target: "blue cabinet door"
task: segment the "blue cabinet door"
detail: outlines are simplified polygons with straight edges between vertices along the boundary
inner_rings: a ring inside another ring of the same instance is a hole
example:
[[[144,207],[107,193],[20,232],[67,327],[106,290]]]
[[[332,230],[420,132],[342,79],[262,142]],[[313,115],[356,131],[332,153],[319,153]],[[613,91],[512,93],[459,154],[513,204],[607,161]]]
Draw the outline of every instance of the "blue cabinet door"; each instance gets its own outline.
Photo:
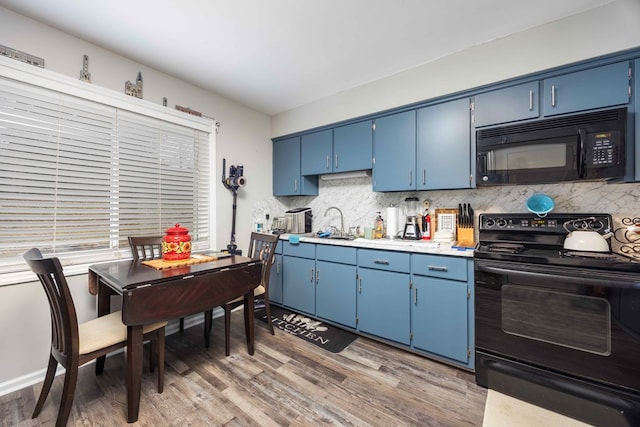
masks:
[[[625,104],[629,103],[629,62],[621,62],[546,79],[543,82],[544,93],[543,98],[543,112],[545,116]]]
[[[372,159],[373,141],[372,120],[352,124],[334,128],[334,137],[333,146],[334,150],[333,167],[334,172],[342,172],[360,170],[372,169]]]
[[[358,268],[358,292],[357,299],[358,321],[358,330],[367,333],[403,344],[410,344],[410,309],[409,274],[362,268]]]
[[[297,311],[313,315],[315,314],[315,260],[312,259],[283,256],[283,305],[291,308]]]
[[[272,176],[273,182],[273,196],[318,195],[318,185],[317,176],[302,177],[301,172],[301,154],[300,137],[295,137],[273,142],[273,172]]]
[[[475,127],[479,127],[527,119],[535,118],[539,116],[539,81],[536,81],[479,94],[474,97],[474,123]]]
[[[427,107],[418,110],[417,128],[418,136],[417,146],[418,158],[418,165],[417,190],[471,188],[471,149],[469,100],[464,98]]]
[[[374,156],[373,175],[373,191],[400,191],[416,189],[416,112],[413,110],[375,119],[375,123],[373,152]]]
[[[282,304],[282,294],[283,290],[282,285],[282,255],[276,254],[274,257],[274,263],[271,268],[269,283],[269,300],[275,303]]]
[[[273,143],[273,196],[286,195],[294,195],[299,193],[300,165],[300,138],[296,137],[278,141]]]
[[[315,175],[329,173],[333,172],[333,131],[331,129],[304,135],[301,138],[301,175]]]
[[[413,347],[467,364],[469,347],[467,283],[458,281],[418,276],[414,276],[412,280],[413,284],[412,305],[412,313]]]
[[[316,316],[354,328],[356,327],[356,267],[352,265],[339,264],[325,261],[316,261]]]

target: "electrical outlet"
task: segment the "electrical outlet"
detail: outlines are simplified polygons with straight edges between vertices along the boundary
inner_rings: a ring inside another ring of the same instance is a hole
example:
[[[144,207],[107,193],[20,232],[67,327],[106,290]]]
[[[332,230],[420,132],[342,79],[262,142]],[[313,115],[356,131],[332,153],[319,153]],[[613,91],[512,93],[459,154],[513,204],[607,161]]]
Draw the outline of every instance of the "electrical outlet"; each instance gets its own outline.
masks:
[[[269,213],[266,213],[265,215],[265,219],[268,220],[269,220],[270,216]]]

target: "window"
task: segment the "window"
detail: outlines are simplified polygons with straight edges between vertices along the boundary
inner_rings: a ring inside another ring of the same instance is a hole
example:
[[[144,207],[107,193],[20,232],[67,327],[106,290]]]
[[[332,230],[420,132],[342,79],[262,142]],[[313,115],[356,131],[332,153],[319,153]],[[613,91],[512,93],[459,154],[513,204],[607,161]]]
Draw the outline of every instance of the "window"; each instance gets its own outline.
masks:
[[[40,247],[44,253],[58,255],[66,266],[129,256],[127,237],[131,235],[163,235],[165,229],[179,223],[189,229],[194,249],[209,249],[211,237],[210,215],[211,195],[211,122],[208,128],[200,123],[206,120],[197,117],[196,126],[189,125],[190,118],[176,120],[172,117],[185,114],[173,112],[160,114],[140,112],[139,100],[132,101],[133,108],[129,109],[124,95],[113,105],[79,96],[0,77],[0,272],[14,272],[26,270],[21,255],[31,247]]]

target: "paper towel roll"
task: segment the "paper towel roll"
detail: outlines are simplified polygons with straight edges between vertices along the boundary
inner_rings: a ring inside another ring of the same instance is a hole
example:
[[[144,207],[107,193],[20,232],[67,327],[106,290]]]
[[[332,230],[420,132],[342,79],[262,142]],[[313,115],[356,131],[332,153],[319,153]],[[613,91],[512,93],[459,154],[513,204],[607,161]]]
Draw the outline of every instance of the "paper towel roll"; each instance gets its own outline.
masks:
[[[398,208],[392,207],[388,207],[386,214],[387,217],[386,222],[386,226],[387,230],[386,235],[389,238],[393,238],[397,236],[398,230]]]

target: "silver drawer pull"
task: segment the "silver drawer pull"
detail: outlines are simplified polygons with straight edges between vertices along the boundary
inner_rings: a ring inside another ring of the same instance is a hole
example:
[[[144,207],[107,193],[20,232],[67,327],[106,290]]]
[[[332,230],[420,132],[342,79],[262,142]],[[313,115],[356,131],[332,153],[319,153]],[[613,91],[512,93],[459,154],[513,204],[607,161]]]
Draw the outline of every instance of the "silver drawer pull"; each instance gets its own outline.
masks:
[[[194,275],[190,274],[192,275],[187,275],[182,277],[182,280],[190,279],[194,277]]]
[[[447,272],[448,270],[449,269],[445,266],[441,266],[429,265],[428,268],[428,270],[437,271]]]
[[[376,264],[388,265],[391,263],[387,260],[381,259],[375,259],[374,262]]]

